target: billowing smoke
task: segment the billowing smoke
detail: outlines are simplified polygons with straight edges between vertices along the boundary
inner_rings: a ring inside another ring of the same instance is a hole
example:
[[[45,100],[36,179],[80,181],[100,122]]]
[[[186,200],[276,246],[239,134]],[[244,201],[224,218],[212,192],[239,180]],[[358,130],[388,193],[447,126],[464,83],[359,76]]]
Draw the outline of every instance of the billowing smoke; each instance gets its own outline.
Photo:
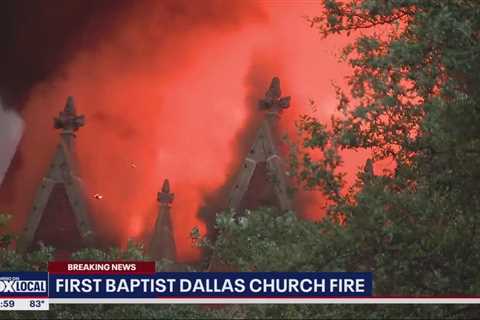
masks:
[[[6,173],[15,154],[17,147],[22,135],[24,125],[23,121],[16,112],[12,110],[8,110],[4,108],[0,100],[0,172],[0,186]]]
[[[330,85],[332,80],[339,80],[347,71],[346,67],[337,64],[333,53],[341,47],[345,39],[323,41],[315,30],[309,28],[302,16],[316,14],[320,8],[315,3],[239,1],[165,1],[103,2],[101,8],[69,32],[70,39],[64,35],[57,38],[65,40],[61,55],[56,56],[53,70],[46,71],[22,91],[3,86],[3,91],[11,89],[22,106],[22,115],[26,123],[25,132],[19,151],[21,164],[8,181],[8,188],[0,194],[0,207],[14,214],[17,228],[23,226],[37,186],[51,159],[59,135],[52,127],[52,118],[63,108],[67,95],[74,95],[78,112],[86,116],[86,126],[78,130],[77,147],[80,169],[99,236],[107,243],[124,244],[128,238],[144,240],[152,230],[157,212],[156,194],[160,189],[164,178],[168,178],[176,197],[171,209],[180,260],[197,259],[200,252],[191,246],[190,230],[197,225],[204,234],[206,229],[204,218],[223,208],[222,199],[256,131],[260,117],[256,106],[274,75],[281,76],[283,94],[292,96],[292,106],[282,115],[281,126],[283,132],[294,135],[294,121],[301,113],[310,112],[309,101],[313,98],[319,107],[314,115],[326,120],[334,110],[334,94]],[[316,219],[324,213],[317,208],[323,198],[308,194],[308,205],[302,206],[304,216]]]

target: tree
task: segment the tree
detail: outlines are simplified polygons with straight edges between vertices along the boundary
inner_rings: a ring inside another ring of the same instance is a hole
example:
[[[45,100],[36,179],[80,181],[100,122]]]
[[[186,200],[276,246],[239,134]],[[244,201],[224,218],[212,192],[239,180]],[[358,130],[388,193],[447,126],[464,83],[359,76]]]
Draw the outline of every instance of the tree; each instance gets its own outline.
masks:
[[[337,87],[339,113],[327,125],[309,116],[301,117],[298,126],[303,138],[296,153],[292,154],[292,171],[303,188],[322,190],[328,199],[327,217],[318,223],[298,219],[293,213],[277,216],[272,208],[259,208],[234,219],[230,211],[218,216],[217,225],[218,237],[213,244],[207,239],[197,239],[200,245],[209,249],[226,263],[244,271],[372,271],[374,275],[374,289],[376,295],[478,295],[480,291],[480,247],[479,242],[480,190],[480,140],[480,59],[480,2],[464,0],[343,0],[325,0],[323,15],[309,18],[312,27],[317,27],[324,37],[341,33],[354,34],[355,38],[343,52],[343,58],[353,69],[347,92]],[[322,318],[458,318],[477,317],[477,306],[445,305],[422,306],[336,305],[311,306],[307,305],[285,306],[256,305],[231,307],[215,311],[192,307],[95,306],[92,311],[79,314],[76,307],[56,307],[52,317],[66,318],[80,315],[84,317],[173,317]],[[346,186],[341,169],[341,150],[366,150],[371,153],[371,158],[352,186]],[[0,249],[0,269],[16,268],[23,263],[35,266],[36,261],[26,262],[6,249]],[[391,169],[381,174],[375,170],[375,162],[386,159],[393,161]],[[104,253],[96,251],[77,255],[82,256],[107,257]],[[323,156],[315,157],[318,150]]]
[[[324,35],[369,29],[344,50],[344,59],[353,67],[353,73],[349,79],[349,93],[338,90],[340,117],[333,119],[327,143],[339,149],[371,149],[373,160],[392,159],[395,164],[390,173],[379,177],[361,177],[349,194],[335,203],[330,210],[346,216],[348,225],[364,232],[365,236],[359,237],[357,262],[367,266],[376,272],[376,278],[384,274],[386,282],[376,289],[382,294],[430,294],[475,295],[480,291],[477,270],[479,266],[478,252],[479,194],[479,176],[480,130],[477,125],[480,114],[479,73],[480,3],[473,1],[325,1],[325,16],[311,19],[312,23],[320,28]],[[313,118],[303,122],[302,129],[308,133],[306,145],[317,136],[311,131]],[[304,161],[306,171],[312,173],[312,165]]]
[[[292,155],[292,170],[304,188],[322,190],[329,200],[327,219],[315,224],[297,220],[291,215],[275,218],[257,211],[237,221],[227,216],[218,222],[219,232],[228,235],[219,238],[213,249],[222,252],[227,262],[245,269],[276,270],[373,271],[376,295],[430,296],[435,295],[478,295],[480,291],[479,260],[480,177],[480,128],[477,124],[480,116],[480,3],[475,1],[449,0],[338,1],[325,0],[323,16],[309,18],[312,27],[317,27],[325,37],[341,33],[355,34],[355,40],[343,50],[342,59],[353,67],[347,91],[337,88],[339,113],[326,125],[307,115],[299,120],[299,129],[304,138],[297,154]],[[365,316],[469,317],[479,311],[473,306],[440,306],[409,308],[371,307],[361,309]],[[341,170],[341,150],[368,150],[372,157],[352,187],[347,188]],[[386,159],[393,162],[392,168],[381,174],[375,171],[375,162]],[[355,308],[344,308],[333,315],[347,317]],[[314,156],[319,149],[323,155],[319,158]]]

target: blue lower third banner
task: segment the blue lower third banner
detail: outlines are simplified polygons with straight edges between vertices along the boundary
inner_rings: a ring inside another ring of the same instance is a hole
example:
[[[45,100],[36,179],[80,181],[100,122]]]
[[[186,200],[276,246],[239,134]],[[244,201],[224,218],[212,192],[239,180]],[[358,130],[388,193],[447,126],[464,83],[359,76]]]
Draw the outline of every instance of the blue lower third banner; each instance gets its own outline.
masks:
[[[135,275],[108,275],[104,274],[92,275],[64,274],[49,274],[49,298],[56,298],[307,298],[330,297],[372,297],[372,273],[339,273],[335,272],[305,273],[272,273],[254,272],[250,273],[204,272],[164,272],[155,274]]]

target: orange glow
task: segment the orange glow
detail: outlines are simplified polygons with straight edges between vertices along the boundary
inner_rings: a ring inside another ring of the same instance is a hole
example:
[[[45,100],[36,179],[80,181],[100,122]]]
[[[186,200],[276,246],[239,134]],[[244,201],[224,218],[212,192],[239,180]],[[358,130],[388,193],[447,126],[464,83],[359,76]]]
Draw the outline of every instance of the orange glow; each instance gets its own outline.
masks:
[[[205,2],[184,2],[185,11],[170,13],[159,2],[151,1],[148,6],[140,3],[90,48],[82,48],[57,72],[57,76],[37,86],[31,93],[23,114],[27,126],[21,148],[29,162],[19,174],[22,180],[15,183],[14,188],[23,194],[17,211],[24,217],[31,203],[38,182],[48,165],[58,138],[50,120],[63,108],[67,95],[74,95],[78,113],[86,115],[86,126],[78,131],[77,148],[81,174],[88,194],[102,193],[102,202],[91,198],[90,205],[99,235],[105,242],[123,244],[130,238],[145,241],[152,231],[158,210],[156,195],[164,178],[170,180],[175,199],[172,205],[172,214],[178,253],[181,262],[199,259],[199,251],[191,246],[190,231],[196,226],[205,234],[205,225],[197,216],[198,209],[206,205],[206,196],[222,187],[233,173],[232,168],[241,161],[240,144],[251,144],[242,140],[257,109],[249,100],[252,84],[248,76],[255,75],[266,80],[255,92],[264,93],[274,75],[281,77],[283,94],[292,96],[292,106],[283,113],[282,129],[294,136],[294,121],[301,113],[312,113],[309,102],[312,98],[319,107],[313,114],[326,121],[334,111],[336,103],[331,81],[340,81],[348,71],[347,67],[338,63],[336,54],[346,42],[346,38],[323,39],[301,16],[318,14],[320,6],[311,2],[289,1],[215,2],[208,6]],[[302,207],[303,216],[313,219],[319,219],[324,213],[318,209],[322,199],[317,194],[301,195],[306,202]],[[353,154],[347,158],[346,170],[353,173],[363,161],[364,156]],[[18,227],[26,221],[17,218]]]

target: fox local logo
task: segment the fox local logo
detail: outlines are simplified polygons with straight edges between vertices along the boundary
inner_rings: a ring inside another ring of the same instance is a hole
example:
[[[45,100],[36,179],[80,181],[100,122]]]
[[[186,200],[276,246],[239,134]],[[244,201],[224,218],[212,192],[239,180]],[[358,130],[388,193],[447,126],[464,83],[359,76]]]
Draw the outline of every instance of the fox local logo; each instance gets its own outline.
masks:
[[[21,280],[17,277],[0,277],[0,293],[43,293],[47,292],[47,280]]]

